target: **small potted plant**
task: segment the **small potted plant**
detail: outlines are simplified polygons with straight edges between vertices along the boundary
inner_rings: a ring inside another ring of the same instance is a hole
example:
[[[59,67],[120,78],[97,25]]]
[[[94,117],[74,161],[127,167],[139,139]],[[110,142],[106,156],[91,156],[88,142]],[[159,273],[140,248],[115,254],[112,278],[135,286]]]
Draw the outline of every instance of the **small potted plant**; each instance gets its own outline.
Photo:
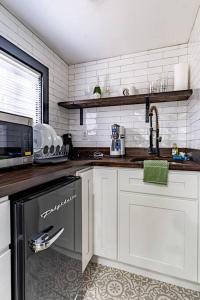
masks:
[[[99,84],[99,76],[97,82],[97,83],[94,88],[93,93],[94,97],[97,98],[101,98],[102,92],[101,88]]]

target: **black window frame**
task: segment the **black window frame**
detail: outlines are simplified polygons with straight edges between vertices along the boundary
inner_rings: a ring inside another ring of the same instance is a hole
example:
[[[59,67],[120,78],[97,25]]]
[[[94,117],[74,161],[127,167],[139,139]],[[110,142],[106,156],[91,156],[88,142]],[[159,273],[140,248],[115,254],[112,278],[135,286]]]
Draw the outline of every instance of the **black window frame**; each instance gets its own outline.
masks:
[[[3,51],[12,57],[18,60],[24,64],[40,73],[42,78],[42,103],[43,105],[42,109],[43,115],[43,122],[49,124],[49,68],[44,65],[27,53],[1,35],[0,36],[0,50]]]

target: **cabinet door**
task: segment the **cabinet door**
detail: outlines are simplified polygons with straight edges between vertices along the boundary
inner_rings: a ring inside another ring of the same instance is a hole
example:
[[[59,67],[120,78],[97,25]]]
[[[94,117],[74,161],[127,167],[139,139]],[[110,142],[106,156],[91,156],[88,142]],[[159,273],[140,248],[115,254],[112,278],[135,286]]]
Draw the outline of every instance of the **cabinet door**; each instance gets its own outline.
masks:
[[[10,250],[7,250],[7,251],[0,255],[0,299],[7,300],[11,300],[11,269],[10,254]]]
[[[1,198],[0,201],[0,239],[0,252],[5,249],[7,248],[10,243],[10,203],[7,199],[7,197],[5,198]]]
[[[155,195],[148,195],[120,192],[119,201],[119,260],[126,263],[136,266],[176,277],[193,281],[197,281],[197,200],[192,201],[184,199],[169,198]]]
[[[84,271],[87,266],[93,255],[93,170],[91,169],[84,172],[80,172],[79,175],[81,176],[82,180],[82,271]]]
[[[117,259],[117,170],[113,169],[103,168],[95,168],[94,171],[94,231],[94,254],[100,256],[112,259]]]

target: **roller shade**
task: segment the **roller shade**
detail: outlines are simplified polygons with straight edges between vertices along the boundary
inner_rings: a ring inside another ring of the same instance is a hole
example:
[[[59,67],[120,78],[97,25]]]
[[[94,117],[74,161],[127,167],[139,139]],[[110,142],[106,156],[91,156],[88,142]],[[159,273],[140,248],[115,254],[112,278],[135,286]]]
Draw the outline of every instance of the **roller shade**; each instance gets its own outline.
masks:
[[[32,69],[11,57],[6,54],[2,51],[0,51],[0,111],[6,112],[10,113],[29,117],[33,119],[34,124],[42,122],[42,79],[41,74]]]

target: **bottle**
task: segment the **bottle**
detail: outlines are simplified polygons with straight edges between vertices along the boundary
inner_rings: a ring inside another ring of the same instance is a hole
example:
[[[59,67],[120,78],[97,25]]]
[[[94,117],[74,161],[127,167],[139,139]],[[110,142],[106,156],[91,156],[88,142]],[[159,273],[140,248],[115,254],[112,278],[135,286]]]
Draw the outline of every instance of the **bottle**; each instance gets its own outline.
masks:
[[[100,98],[102,94],[101,88],[99,84],[99,76],[98,78],[97,83],[95,87],[94,88],[93,95],[94,93],[95,98]]]
[[[178,147],[176,143],[174,143],[172,147],[172,156],[180,154],[179,153]]]

